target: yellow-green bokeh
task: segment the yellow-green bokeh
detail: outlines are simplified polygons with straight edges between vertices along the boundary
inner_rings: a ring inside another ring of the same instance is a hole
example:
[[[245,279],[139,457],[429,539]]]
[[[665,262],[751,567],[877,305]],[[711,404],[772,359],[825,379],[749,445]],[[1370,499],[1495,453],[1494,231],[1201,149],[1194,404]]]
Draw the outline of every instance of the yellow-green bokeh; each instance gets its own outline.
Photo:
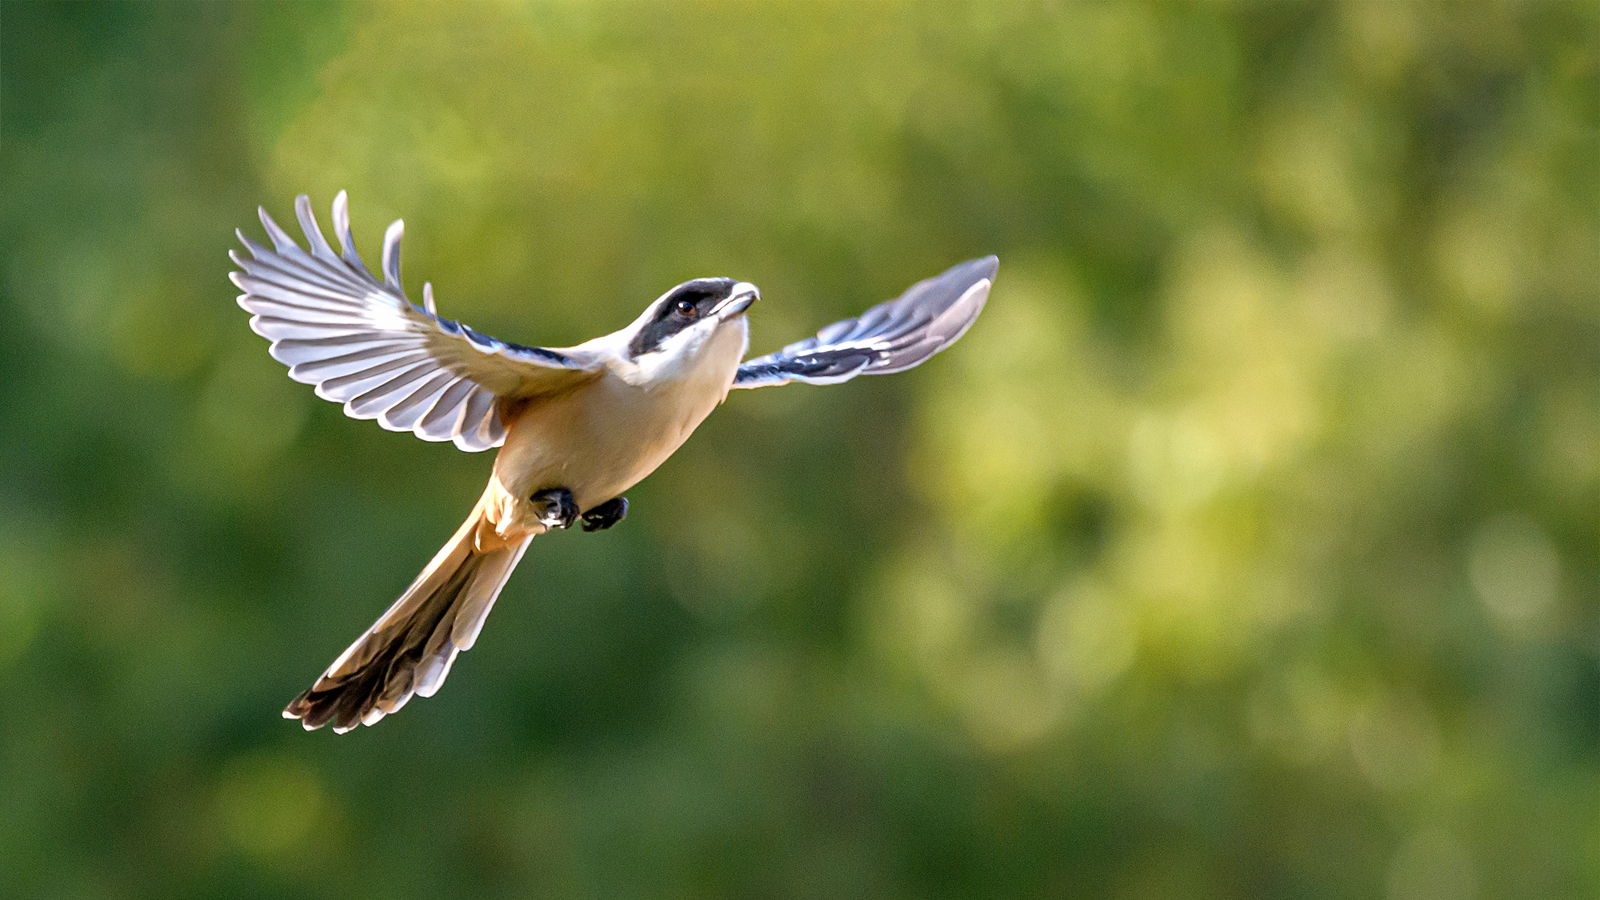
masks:
[[[0,19],[0,485],[0,896],[1479,898],[1600,896],[1600,17],[1593,3],[742,3],[6,4]],[[629,521],[603,534],[537,540],[480,640],[439,696],[345,738],[303,733],[276,712],[384,608],[468,511],[491,461],[352,421],[286,378],[233,302],[226,253],[261,203],[282,221],[302,191],[324,212],[342,188],[369,260],[389,220],[404,216],[407,290],[432,281],[443,313],[510,341],[564,345],[625,325],[657,293],[687,277],[729,274],[761,285],[752,349],[767,352],[963,259],[997,252],[1002,268],[987,311],[960,345],[912,373],[824,388],[738,392],[665,467],[633,491]]]

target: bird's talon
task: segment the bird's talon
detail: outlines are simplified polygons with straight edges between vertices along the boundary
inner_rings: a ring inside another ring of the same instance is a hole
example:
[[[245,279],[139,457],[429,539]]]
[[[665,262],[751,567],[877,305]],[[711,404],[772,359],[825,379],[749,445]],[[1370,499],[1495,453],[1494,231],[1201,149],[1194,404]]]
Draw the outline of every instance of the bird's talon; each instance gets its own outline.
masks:
[[[625,518],[628,508],[628,503],[625,497],[616,497],[585,512],[581,516],[581,527],[586,533],[610,528]]]
[[[567,529],[579,518],[580,512],[572,494],[569,489],[563,487],[542,490],[533,494],[530,499],[539,509],[536,519],[548,529]]]

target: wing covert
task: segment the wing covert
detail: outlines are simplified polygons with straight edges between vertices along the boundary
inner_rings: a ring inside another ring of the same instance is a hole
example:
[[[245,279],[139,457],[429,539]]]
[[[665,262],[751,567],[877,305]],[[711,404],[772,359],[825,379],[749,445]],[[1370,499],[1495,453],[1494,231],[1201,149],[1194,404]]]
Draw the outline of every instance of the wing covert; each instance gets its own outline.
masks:
[[[830,324],[815,336],[786,346],[777,352],[746,361],[738,369],[733,388],[756,388],[798,381],[814,384],[835,384],[863,374],[889,374],[914,367],[958,340],[981,312],[997,272],[998,258],[992,255],[958,264],[940,275],[914,284],[896,299],[880,303],[859,316]]]
[[[250,328],[271,342],[270,355],[288,366],[291,379],[314,385],[319,397],[343,404],[347,416],[376,420],[387,430],[410,431],[427,441],[452,441],[463,450],[477,451],[500,445],[505,437],[497,406],[500,399],[529,397],[563,388],[599,372],[600,360],[582,351],[536,348],[500,341],[437,314],[430,284],[424,286],[424,307],[409,302],[400,282],[400,243],[404,225],[398,220],[385,232],[381,282],[363,264],[351,239],[346,192],[341,191],[333,201],[332,215],[339,251],[330,246],[318,225],[306,194],[296,198],[296,214],[310,250],[303,249],[262,209],[259,216],[273,247],[266,247],[237,232],[250,256],[229,252],[238,269],[229,278],[244,292],[237,301],[251,315]]]

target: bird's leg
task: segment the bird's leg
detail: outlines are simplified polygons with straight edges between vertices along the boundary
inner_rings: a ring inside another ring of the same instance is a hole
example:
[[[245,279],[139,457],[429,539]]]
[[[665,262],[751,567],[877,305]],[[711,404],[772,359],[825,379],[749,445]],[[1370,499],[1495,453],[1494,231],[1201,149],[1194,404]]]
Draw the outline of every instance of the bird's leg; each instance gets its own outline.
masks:
[[[557,487],[536,492],[529,498],[537,510],[536,519],[548,529],[558,528],[563,529],[569,528],[579,517],[580,511],[570,490],[564,487]]]
[[[619,496],[598,505],[581,514],[581,527],[586,532],[608,529],[624,519],[627,513],[628,505],[626,498]]]

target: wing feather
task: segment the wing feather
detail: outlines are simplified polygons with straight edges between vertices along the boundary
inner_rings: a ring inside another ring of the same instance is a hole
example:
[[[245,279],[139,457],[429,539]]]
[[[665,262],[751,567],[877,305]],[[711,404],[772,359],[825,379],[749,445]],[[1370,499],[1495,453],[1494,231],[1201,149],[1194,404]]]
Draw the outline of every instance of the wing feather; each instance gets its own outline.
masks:
[[[315,390],[318,396],[330,401],[345,404],[369,392],[380,385],[392,379],[392,373],[403,368],[427,362],[426,354],[415,354],[381,362],[361,371],[325,379],[316,385]],[[352,409],[346,409],[347,414],[355,418],[371,418],[377,415],[361,415]]]
[[[789,345],[774,353],[746,361],[739,368],[732,387],[751,388],[785,384],[794,381],[816,384],[836,384],[862,374],[888,374],[912,368],[957,341],[981,313],[998,269],[998,258],[991,256],[959,264],[934,278],[918,282],[897,298],[874,306],[860,316],[830,324],[810,338]]]
[[[484,427],[491,423],[498,423],[498,418],[491,414],[495,403],[494,395],[479,386],[475,386],[473,390],[463,402],[462,427],[454,440],[458,447],[469,452],[486,449],[499,443],[503,436],[495,437]]]
[[[404,398],[393,404],[378,417],[380,425],[392,431],[411,431],[415,429],[418,436],[426,440],[434,439],[417,426],[422,417],[456,377],[448,371],[435,371],[422,380],[420,385],[411,388]]]
[[[398,220],[385,231],[379,281],[360,259],[351,236],[347,195],[342,190],[333,201],[332,217],[338,250],[324,237],[307,196],[296,197],[295,216],[307,242],[304,249],[262,209],[259,216],[272,248],[237,232],[247,254],[229,251],[237,269],[229,277],[244,292],[237,302],[251,314],[251,329],[271,342],[270,355],[289,367],[290,378],[314,385],[319,397],[343,404],[347,416],[377,420],[386,429],[413,432],[427,441],[453,440],[462,450],[481,451],[503,443],[505,429],[499,418],[499,399],[532,397],[565,388],[598,374],[604,362],[589,351],[532,347],[501,341],[435,314],[430,284],[425,308],[410,303],[402,289],[400,247],[404,229]]]

